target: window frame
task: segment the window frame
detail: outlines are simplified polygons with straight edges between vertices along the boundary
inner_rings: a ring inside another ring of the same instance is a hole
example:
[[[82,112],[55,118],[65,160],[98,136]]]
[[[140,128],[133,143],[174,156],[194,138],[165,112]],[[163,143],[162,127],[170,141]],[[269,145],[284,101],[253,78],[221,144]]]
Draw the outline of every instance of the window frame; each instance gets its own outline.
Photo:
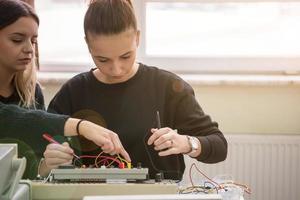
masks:
[[[146,3],[151,2],[161,2],[165,3],[169,2],[172,3],[176,2],[193,3],[211,3],[234,2],[242,2],[240,3],[249,2],[300,2],[300,0],[134,0],[133,2],[138,22],[138,26],[141,32],[137,59],[140,61],[150,65],[155,65],[174,72],[179,73],[191,74],[204,73],[229,74],[298,74],[300,71],[300,57],[249,57],[177,57],[162,57],[146,55]]]

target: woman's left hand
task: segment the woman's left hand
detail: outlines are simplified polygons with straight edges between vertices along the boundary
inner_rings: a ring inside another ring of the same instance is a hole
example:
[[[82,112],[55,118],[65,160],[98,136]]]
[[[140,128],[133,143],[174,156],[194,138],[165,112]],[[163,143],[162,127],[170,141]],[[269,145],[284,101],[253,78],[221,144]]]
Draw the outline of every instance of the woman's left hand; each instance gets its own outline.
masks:
[[[157,129],[151,129],[152,134],[150,138],[148,140],[148,145],[154,145],[154,149],[159,152],[159,156],[166,156],[174,154],[178,154],[188,152],[190,151],[190,147],[187,136],[185,135],[181,135],[177,133],[177,131],[167,127],[163,127],[165,128]]]

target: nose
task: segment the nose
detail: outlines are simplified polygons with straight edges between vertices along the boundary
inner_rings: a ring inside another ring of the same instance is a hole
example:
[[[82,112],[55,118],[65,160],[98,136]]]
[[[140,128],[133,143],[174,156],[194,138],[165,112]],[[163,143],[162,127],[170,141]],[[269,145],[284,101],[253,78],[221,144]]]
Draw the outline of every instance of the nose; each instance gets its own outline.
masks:
[[[25,47],[24,45],[23,51],[28,54],[30,54],[34,52],[34,45],[31,41],[27,41],[29,42],[26,42]]]
[[[122,70],[121,63],[117,61],[115,61],[112,65],[110,69],[111,73],[111,75],[116,76],[118,76],[122,74]]]

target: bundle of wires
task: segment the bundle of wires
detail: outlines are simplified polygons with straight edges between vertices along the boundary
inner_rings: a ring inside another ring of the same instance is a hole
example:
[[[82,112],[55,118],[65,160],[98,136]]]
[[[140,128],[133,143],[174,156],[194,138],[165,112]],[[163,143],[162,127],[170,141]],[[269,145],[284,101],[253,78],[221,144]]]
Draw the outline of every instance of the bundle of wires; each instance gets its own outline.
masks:
[[[108,167],[115,166],[114,164],[117,164],[117,167],[122,169],[123,168],[128,167],[126,168],[131,168],[131,163],[127,161],[118,154],[116,156],[104,155],[103,156],[103,152],[101,152],[97,155],[83,155],[78,157],[80,158],[75,158],[73,162],[74,165],[79,167],[82,168],[86,168],[86,167],[83,163],[82,165],[81,159],[89,158],[90,159],[94,159],[94,163],[92,166],[88,166],[94,168],[98,168],[102,166]],[[126,167],[125,165],[126,163]]]
[[[236,187],[240,188],[245,192],[249,194],[251,194],[251,189],[246,185],[239,183],[234,182],[232,181],[228,182],[218,183],[210,178],[206,175],[197,167],[195,163],[194,163],[190,166],[189,173],[189,178],[192,186],[184,188],[180,190],[180,193],[185,193],[183,194],[192,193],[203,193],[205,194],[212,193],[215,191],[217,194],[221,190],[227,191],[228,188]],[[204,182],[204,185],[195,185],[192,178],[192,169],[193,167],[203,176],[208,180]]]

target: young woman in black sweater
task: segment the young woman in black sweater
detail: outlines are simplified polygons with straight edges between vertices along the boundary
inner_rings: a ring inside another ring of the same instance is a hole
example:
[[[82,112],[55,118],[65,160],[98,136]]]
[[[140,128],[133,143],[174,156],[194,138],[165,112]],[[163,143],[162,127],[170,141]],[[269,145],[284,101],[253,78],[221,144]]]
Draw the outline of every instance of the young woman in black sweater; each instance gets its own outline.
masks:
[[[96,66],[88,72],[82,73],[69,80],[61,89],[52,100],[48,111],[91,120],[119,135],[123,145],[131,157],[134,167],[140,161],[144,167],[149,167],[150,178],[154,178],[156,173],[163,172],[165,178],[176,179],[181,179],[185,168],[183,153],[202,162],[213,163],[225,160],[227,153],[227,143],[217,124],[211,121],[210,117],[204,113],[196,100],[191,86],[175,74],[155,67],[145,65],[136,61],[136,53],[139,42],[140,33],[138,29],[133,7],[130,0],[92,0],[85,15],[84,24],[85,38],[90,54]],[[99,151],[88,146],[82,146],[74,150],[80,154],[97,155]],[[82,160],[88,164],[88,160]]]

